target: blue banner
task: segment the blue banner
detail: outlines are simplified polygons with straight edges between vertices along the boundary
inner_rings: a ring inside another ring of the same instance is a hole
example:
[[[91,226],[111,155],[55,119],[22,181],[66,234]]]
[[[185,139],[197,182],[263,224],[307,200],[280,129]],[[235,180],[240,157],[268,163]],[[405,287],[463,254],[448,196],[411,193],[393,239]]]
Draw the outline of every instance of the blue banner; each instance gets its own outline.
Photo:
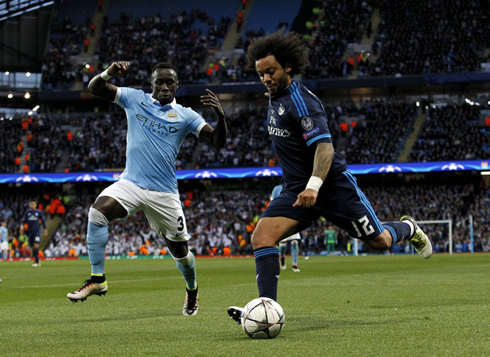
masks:
[[[413,163],[370,164],[358,165],[349,165],[350,170],[354,175],[371,174],[400,173],[421,173],[447,171],[484,171],[489,170],[489,160],[473,161],[456,161]],[[113,182],[118,180],[121,172],[62,173],[0,174],[0,183],[42,183],[85,182],[102,182],[104,181]],[[278,167],[271,168],[221,168],[201,170],[177,170],[177,180],[194,179],[242,178],[253,177],[277,177],[282,176],[282,170]]]

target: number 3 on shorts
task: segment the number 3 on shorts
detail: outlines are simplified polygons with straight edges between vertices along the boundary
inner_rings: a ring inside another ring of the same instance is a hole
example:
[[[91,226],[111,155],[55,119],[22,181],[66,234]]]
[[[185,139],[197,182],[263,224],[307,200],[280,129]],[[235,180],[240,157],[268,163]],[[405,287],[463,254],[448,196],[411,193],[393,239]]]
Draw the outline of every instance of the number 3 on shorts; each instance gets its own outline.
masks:
[[[367,216],[364,216],[357,221],[351,221],[352,224],[359,238],[360,237],[362,236],[360,228],[364,231],[364,236],[368,236],[374,232],[374,228],[369,223]]]
[[[180,218],[179,216],[177,220],[180,224],[181,225],[177,228],[179,232],[183,230],[184,228],[183,218],[181,215]]]

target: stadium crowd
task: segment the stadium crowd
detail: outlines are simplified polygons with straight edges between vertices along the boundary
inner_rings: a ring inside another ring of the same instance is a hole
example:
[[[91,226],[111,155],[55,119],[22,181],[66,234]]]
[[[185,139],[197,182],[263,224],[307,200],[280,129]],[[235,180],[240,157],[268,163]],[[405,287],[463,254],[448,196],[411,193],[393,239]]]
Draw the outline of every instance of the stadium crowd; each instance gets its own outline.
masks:
[[[181,198],[191,239],[190,247],[197,255],[251,254],[250,238],[260,214],[268,203],[273,180],[264,178],[259,182],[219,183],[209,180],[182,183],[181,188]],[[402,183],[398,181],[383,183],[366,182],[360,185],[381,221],[395,220],[407,213],[423,220],[452,219],[453,252],[470,252],[469,214],[473,216],[474,232],[474,252],[490,251],[490,228],[487,221],[490,216],[490,190],[475,183],[459,184],[452,182],[444,183],[422,182],[417,181]],[[44,250],[44,257],[59,257],[87,255],[85,238],[88,209],[105,185],[97,183],[87,183],[52,187],[39,201],[48,221],[55,216],[61,217],[61,223]],[[167,253],[164,240],[151,230],[143,214],[139,213],[122,221],[115,221],[110,224],[110,238],[106,254],[130,256],[139,255],[159,256]],[[8,221],[13,256],[28,256],[29,252],[19,230],[21,218],[29,200],[36,194],[36,190],[27,190],[26,186],[35,184],[24,184],[20,190],[15,189],[0,198],[0,215]],[[449,252],[448,224],[426,224],[422,227],[427,232],[436,253]],[[316,222],[306,232],[309,242],[309,252],[319,254],[325,249],[324,236],[329,223],[322,219]],[[337,252],[341,254],[352,254],[352,238],[337,230],[338,239]],[[66,207],[66,213],[49,209],[51,204],[58,196]],[[392,252],[403,253],[411,251],[408,243],[394,246]],[[370,253],[368,248],[359,244],[360,253]]]
[[[455,73],[473,72],[480,69],[480,63],[489,61],[484,51],[490,44],[490,30],[486,24],[488,17],[480,1],[458,2],[448,8],[443,0],[433,0],[423,3],[415,1],[334,0],[311,2],[310,8],[301,10],[311,14],[305,23],[294,29],[302,34],[310,49],[309,62],[303,78],[314,79],[345,78],[357,67],[360,76],[400,76],[420,74]],[[149,16],[135,17],[121,10],[119,17],[111,20],[106,15],[101,25],[102,31],[97,43],[95,53],[101,70],[114,61],[127,59],[136,64],[125,76],[116,80],[118,85],[147,86],[148,72],[155,63],[165,58],[177,65],[182,83],[198,83],[258,80],[246,63],[245,54],[240,55],[237,61],[221,58],[206,64],[209,55],[220,49],[233,21],[228,16],[217,20],[201,9],[189,9],[169,15],[157,11]],[[93,25],[90,18],[82,23],[75,23],[68,17],[53,22],[50,38],[50,46],[43,63],[43,89],[71,89],[76,80],[87,82],[89,74],[83,63],[77,63],[76,58],[84,51]],[[251,39],[264,34],[263,28],[249,29],[240,36],[234,48],[246,51]],[[360,44],[364,34],[368,39],[371,58],[364,53],[357,54],[348,49],[354,44]],[[379,25],[373,29],[373,13],[375,9],[379,10]],[[289,22],[285,19],[277,24],[279,28]]]
[[[42,76],[43,89],[50,90],[71,89],[77,79],[81,79],[82,73],[80,65],[76,63],[76,57],[82,52],[84,40],[87,38],[88,28],[86,24],[76,24],[67,17],[60,21],[53,21],[48,47],[41,70]]]
[[[488,12],[481,1],[454,1],[449,7],[447,2],[442,0],[433,0],[422,2],[414,0],[386,1],[379,1],[380,19],[375,41],[380,49],[380,54],[376,61],[368,66],[366,73],[372,76],[383,76],[446,73],[462,73],[480,70],[480,63],[488,61],[485,55],[485,50],[490,44],[490,29],[487,24],[488,20]]]
[[[312,16],[310,20],[306,22],[306,31],[303,37],[310,47],[309,56],[310,65],[306,68],[305,78],[311,79],[340,78],[345,78],[351,71],[354,64],[342,58],[348,43],[359,43],[363,34],[369,27],[374,6],[376,2],[371,0],[337,0],[335,1],[320,1],[318,5],[312,9]]]
[[[94,54],[98,59],[100,69],[106,69],[112,61],[130,60],[134,65],[125,76],[115,80],[118,85],[148,86],[149,70],[164,57],[178,67],[181,84],[207,82],[212,79],[203,68],[209,49],[219,48],[232,20],[224,16],[218,22],[202,10],[193,9],[188,12],[182,11],[164,19],[159,12],[150,16],[135,18],[121,10],[118,18],[111,21],[106,15],[103,20],[101,35]],[[53,22],[48,50],[42,66],[43,90],[60,89],[71,89],[77,80],[88,83],[88,76],[95,69],[85,67],[85,63],[78,63],[77,57],[88,49],[89,32],[93,24],[89,19],[83,23],[77,24],[67,18]]]
[[[348,43],[359,43],[363,35],[371,36],[373,10],[379,9],[380,19],[372,47],[374,63],[364,57],[358,62],[361,76],[386,76],[437,73],[460,73],[478,70],[481,62],[487,61],[484,49],[490,46],[490,29],[486,24],[488,17],[479,1],[457,2],[449,8],[443,0],[417,1],[329,0],[312,3],[311,16],[305,24],[304,38],[310,49],[310,63],[303,78],[310,79],[345,78],[354,65],[344,57]],[[421,111],[427,116],[409,157],[410,161],[469,160],[489,158],[490,132],[480,117],[480,111],[489,107],[452,103],[419,109],[414,103],[396,103],[389,101],[369,101],[361,103],[325,104],[335,148],[352,164],[396,162]],[[96,54],[102,70],[114,60],[129,60],[134,64],[125,76],[113,79],[115,85],[145,87],[152,66],[163,58],[177,64],[181,84],[258,80],[256,73],[249,69],[243,53],[234,65],[223,58],[204,69],[210,49],[219,49],[232,23],[229,18],[215,20],[202,10],[194,9],[174,14],[165,19],[159,14],[136,18],[123,12],[114,21],[105,16]],[[44,114],[15,116],[10,120],[3,113],[0,128],[0,169],[2,173],[80,171],[123,169],[125,164],[126,121],[121,110],[108,113],[70,114],[65,117]],[[490,190],[477,183],[429,183],[415,181],[395,184],[369,183],[361,186],[382,221],[397,220],[402,214],[410,214],[422,220],[452,219],[454,248],[456,252],[469,252],[469,214],[473,217],[475,250],[488,252],[490,248]],[[205,180],[196,184],[182,183],[181,198],[191,237],[190,248],[199,255],[232,254],[251,254],[250,237],[261,211],[266,207],[272,183],[266,181],[247,183],[243,189],[234,184],[219,184]],[[20,257],[29,255],[20,221],[29,200],[36,196],[48,219],[58,216],[62,221],[43,251],[46,257],[87,255],[85,237],[88,208],[103,188],[102,184],[74,185],[42,187],[43,195],[25,185],[10,187],[0,198],[0,216],[8,221],[12,256]],[[273,167],[278,165],[270,146],[266,125],[267,109],[261,108],[228,114],[229,140],[222,150],[216,151],[191,136],[186,139],[177,158],[177,168],[249,167]],[[87,33],[93,30],[89,21],[78,25],[66,18],[53,23],[42,70],[43,90],[70,89],[77,80],[87,82],[87,70],[75,61],[87,47]],[[152,232],[141,211],[121,225],[119,220],[111,223],[107,255],[167,255],[164,240]],[[436,252],[448,252],[448,231],[445,225],[424,225]],[[323,238],[328,222],[320,220],[306,231],[311,251],[319,253],[324,249]],[[236,48],[246,50],[252,38],[264,34],[262,29],[248,30],[237,42]],[[351,238],[338,231],[340,252],[351,252]],[[411,246],[404,244],[393,249],[405,253]],[[55,210],[52,200],[60,202]],[[361,252],[369,251],[361,245]]]
[[[17,115],[11,120],[4,120],[5,125],[0,126],[0,140],[2,172],[76,172],[117,169],[124,169],[127,123],[121,110],[108,113],[83,113],[60,116],[37,115],[33,117]],[[414,103],[403,103],[375,100],[356,104],[351,103],[324,105],[329,119],[329,124],[335,147],[351,164],[392,163],[397,162],[413,129],[415,121],[421,112]],[[441,107],[427,105],[424,123],[411,150],[408,160],[414,162],[485,159],[490,154],[490,131],[479,111],[488,108],[487,104],[480,106],[465,104],[444,103]],[[200,142],[192,134],[185,139],[177,158],[177,169],[232,167],[277,167],[278,163],[271,148],[266,125],[267,109],[261,108],[228,114],[228,142],[224,148],[217,151]],[[23,157],[26,165],[20,165]],[[208,119],[213,120],[212,116],[205,115]]]
[[[490,128],[481,125],[480,110],[479,106],[465,104],[460,106],[453,104],[449,104],[443,107],[430,107],[429,112],[419,135],[410,155],[410,161],[436,161],[459,160],[472,160],[488,158],[490,155]]]
[[[231,21],[229,18],[222,18],[218,23],[204,11],[196,9],[189,12],[184,11],[173,15],[166,19],[159,14],[153,16],[134,19],[129,14],[121,13],[119,20],[104,23],[103,34],[100,40],[98,53],[101,63],[109,64],[115,61],[124,60],[132,61],[133,65],[125,75],[117,79],[115,83],[121,85],[148,86],[147,82],[151,68],[163,58],[177,66],[181,84],[207,82],[206,72],[202,69],[210,47],[217,47],[222,41]],[[195,25],[198,20],[207,25],[207,31],[203,31]]]

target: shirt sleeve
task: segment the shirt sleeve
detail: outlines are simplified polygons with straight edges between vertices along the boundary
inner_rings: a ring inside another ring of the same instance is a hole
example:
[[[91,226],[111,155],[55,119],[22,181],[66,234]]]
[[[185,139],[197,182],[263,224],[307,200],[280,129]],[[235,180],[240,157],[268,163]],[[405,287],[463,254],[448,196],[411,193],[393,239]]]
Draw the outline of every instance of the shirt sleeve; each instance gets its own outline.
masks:
[[[302,136],[308,146],[322,142],[332,142],[332,138],[328,126],[328,122],[325,111],[319,99],[312,92],[302,92],[297,91],[291,95],[293,107],[291,111],[293,118],[297,121],[301,128]]]
[[[189,129],[195,136],[199,137],[200,132],[205,125],[207,124],[203,117],[193,110],[189,109],[187,115],[188,113],[188,125]]]
[[[124,87],[118,87],[114,101],[114,103],[120,106],[121,108],[126,109],[128,106],[130,101],[135,97],[142,91],[136,89]]]

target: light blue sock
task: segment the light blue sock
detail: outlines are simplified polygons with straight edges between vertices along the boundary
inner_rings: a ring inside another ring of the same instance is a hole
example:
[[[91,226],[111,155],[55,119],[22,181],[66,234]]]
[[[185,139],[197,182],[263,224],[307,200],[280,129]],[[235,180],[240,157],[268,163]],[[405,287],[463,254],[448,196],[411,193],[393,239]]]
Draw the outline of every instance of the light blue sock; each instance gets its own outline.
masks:
[[[108,231],[108,225],[102,226],[89,221],[88,226],[87,236],[87,240],[88,252],[93,274],[105,274],[105,251],[106,245],[108,241],[109,236]]]
[[[194,290],[197,288],[196,273],[196,264],[194,255],[189,251],[188,255],[182,258],[178,258],[174,257],[177,266],[181,272],[185,280],[187,289],[190,290]]]
[[[287,244],[279,244],[279,248],[280,258],[285,257],[286,254]]]
[[[298,242],[299,241],[295,240],[291,242],[291,248],[292,260],[292,264],[293,266],[297,266],[298,260],[299,249]]]

